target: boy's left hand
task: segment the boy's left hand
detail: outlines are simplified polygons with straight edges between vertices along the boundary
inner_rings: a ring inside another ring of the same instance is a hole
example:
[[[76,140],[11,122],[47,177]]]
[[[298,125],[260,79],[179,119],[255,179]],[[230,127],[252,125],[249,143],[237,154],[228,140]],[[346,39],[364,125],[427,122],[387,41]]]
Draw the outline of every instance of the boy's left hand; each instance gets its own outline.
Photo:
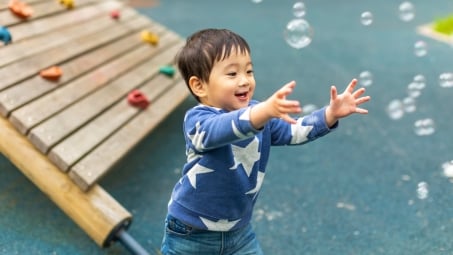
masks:
[[[365,92],[365,88],[361,88],[355,91],[354,90],[357,84],[357,80],[353,79],[342,94],[337,95],[337,90],[335,86],[331,86],[331,93],[330,103],[326,110],[326,121],[329,127],[333,126],[340,118],[343,118],[355,113],[363,114],[367,114],[368,110],[359,107],[357,106],[368,101],[371,99],[370,96],[362,96]]]

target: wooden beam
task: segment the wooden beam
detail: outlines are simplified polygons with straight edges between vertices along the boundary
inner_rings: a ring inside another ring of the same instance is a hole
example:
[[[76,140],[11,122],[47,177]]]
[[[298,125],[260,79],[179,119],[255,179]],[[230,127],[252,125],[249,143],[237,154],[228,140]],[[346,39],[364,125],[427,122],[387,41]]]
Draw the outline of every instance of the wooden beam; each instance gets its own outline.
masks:
[[[4,118],[0,116],[0,151],[29,179],[78,225],[101,247],[108,246],[112,240],[112,233],[119,227],[123,225],[127,227],[130,223],[132,217],[130,213],[125,209],[103,189],[99,185],[95,185],[87,192],[83,192],[66,174],[61,171],[50,162],[47,157],[35,149],[35,147]]]

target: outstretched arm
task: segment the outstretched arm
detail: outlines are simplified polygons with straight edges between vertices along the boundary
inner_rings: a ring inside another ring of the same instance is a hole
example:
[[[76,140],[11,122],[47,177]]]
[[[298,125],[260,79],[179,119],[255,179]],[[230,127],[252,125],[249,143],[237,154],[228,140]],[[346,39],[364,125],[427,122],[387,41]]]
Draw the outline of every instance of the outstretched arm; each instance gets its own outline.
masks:
[[[292,124],[296,124],[296,120],[290,117],[289,114],[296,114],[301,112],[300,103],[295,100],[287,100],[286,97],[292,93],[296,84],[294,80],[285,85],[281,88],[265,101],[260,103],[256,105],[251,109],[250,116],[250,120],[254,128],[261,129],[270,119],[275,118],[280,118]]]
[[[331,91],[330,102],[329,106],[327,106],[325,115],[327,125],[330,127],[334,125],[340,118],[343,118],[355,113],[363,114],[367,114],[369,110],[357,107],[361,104],[366,102],[370,100],[370,96],[362,96],[365,92],[365,88],[361,88],[354,91],[357,84],[357,80],[353,79],[342,94],[337,95],[337,90],[335,86],[331,86]]]

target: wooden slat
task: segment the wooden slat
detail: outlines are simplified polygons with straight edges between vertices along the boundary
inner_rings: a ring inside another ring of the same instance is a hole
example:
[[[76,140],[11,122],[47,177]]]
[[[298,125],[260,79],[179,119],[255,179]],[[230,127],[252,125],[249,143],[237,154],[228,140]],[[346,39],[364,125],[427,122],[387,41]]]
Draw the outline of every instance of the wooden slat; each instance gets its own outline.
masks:
[[[18,130],[24,134],[28,132],[28,130],[59,111],[72,104],[86,95],[116,79],[131,69],[136,65],[152,57],[160,48],[142,44],[137,48],[118,58],[87,73],[61,88],[56,89],[49,93],[18,109],[11,114],[9,119]]]
[[[47,33],[53,30],[65,27],[75,23],[85,22],[88,20],[98,16],[104,16],[108,15],[111,10],[118,8],[117,5],[110,1],[106,1],[93,5],[89,5],[78,7],[73,10],[65,12],[60,12],[53,16],[48,17],[44,19],[40,19],[32,22],[23,22],[8,29],[13,37],[13,42],[16,43],[24,39]]]
[[[29,22],[44,18],[58,13],[67,12],[71,11],[64,6],[58,3],[58,1],[49,0],[45,1],[34,1],[28,5],[33,9],[33,15],[25,19],[17,16],[10,11],[9,9],[5,9],[0,11],[0,24],[10,27],[25,22]],[[97,0],[77,0],[75,8],[79,8],[85,5],[99,1]]]
[[[183,81],[180,81],[163,95],[156,100],[152,105],[140,113],[138,116],[131,120],[119,130],[111,136],[94,150],[87,155],[70,169],[69,175],[80,188],[84,190],[88,190],[93,185],[103,176],[135,146],[164,119],[188,96],[188,91]]]
[[[0,10],[8,9],[8,4],[10,0],[0,0]],[[24,3],[31,4],[45,1],[47,0],[23,0]]]
[[[151,25],[149,20],[142,17],[138,17],[133,19],[121,26],[115,26],[107,30],[98,33],[94,35],[89,35],[78,40],[69,42],[65,47],[60,47],[49,50],[6,66],[0,70],[0,77],[4,77],[0,82],[0,86],[6,87],[13,86],[0,92],[0,113],[4,116],[8,116],[11,111],[37,97],[70,81],[76,77],[110,59],[127,51],[138,45],[141,41],[137,32],[146,26],[150,29],[154,29]],[[64,75],[57,81],[49,81],[42,78],[35,72],[52,65],[59,65],[62,70]],[[111,43],[101,48],[89,51],[107,41]],[[130,34],[125,38],[117,38]],[[32,78],[24,80],[27,76]],[[63,62],[72,59],[68,62]],[[15,84],[20,81],[21,83]]]
[[[125,97],[106,111],[65,139],[54,147],[49,153],[49,159],[62,170],[66,171],[74,164],[93,149],[110,135],[139,113],[142,109],[133,107],[132,108]],[[162,73],[146,83],[145,85],[139,88],[141,92],[147,96],[151,103],[151,108],[154,101],[157,101],[158,97],[174,85],[175,82],[182,79],[179,77],[170,78]]]
[[[114,20],[107,16],[100,16],[86,22],[76,23],[72,26],[66,27],[61,29],[53,30],[52,32],[27,40],[12,44],[2,48],[2,56],[0,59],[0,67],[23,58],[28,57],[32,55],[51,48],[59,46],[62,47],[67,43],[83,36],[101,31],[118,23],[118,21]],[[136,14],[132,9],[128,9],[128,12],[123,14],[124,18],[131,17]],[[112,2],[112,7],[116,3]]]
[[[126,96],[128,92],[135,88],[145,81],[153,76],[161,65],[169,63],[174,57],[175,51],[182,46],[177,44],[176,49],[166,50],[165,47],[173,44],[179,39],[176,35],[169,33],[170,36],[165,36],[162,41],[159,47],[155,48],[157,56],[154,56],[148,61],[122,76],[119,77],[109,84],[97,90],[93,93],[53,116],[30,131],[29,138],[31,141],[41,152],[46,153],[54,145],[69,134],[117,101]],[[72,94],[72,91],[67,92]]]

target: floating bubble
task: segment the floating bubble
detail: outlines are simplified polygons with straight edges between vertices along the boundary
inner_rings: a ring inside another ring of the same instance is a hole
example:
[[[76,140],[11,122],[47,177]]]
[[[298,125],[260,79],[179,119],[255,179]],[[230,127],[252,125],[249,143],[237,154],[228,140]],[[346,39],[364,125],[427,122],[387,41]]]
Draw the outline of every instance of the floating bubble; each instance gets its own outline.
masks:
[[[421,92],[419,84],[415,83],[416,82],[411,82],[408,86],[407,88],[408,94],[410,97],[415,98],[419,97],[421,94]]]
[[[432,135],[435,131],[435,124],[433,120],[429,118],[425,118],[427,119],[420,119],[415,121],[414,126],[414,130],[416,135],[421,136],[425,136]]]
[[[302,2],[295,2],[293,6],[293,15],[298,18],[300,18],[304,16],[306,12],[306,8],[304,3]]]
[[[404,115],[404,109],[403,104],[400,100],[396,99],[393,99],[388,105],[386,111],[390,118],[395,120],[398,119],[402,118]]]
[[[447,72],[440,74],[439,79],[439,83],[441,87],[446,88],[453,87],[453,73]]]
[[[425,182],[419,182],[417,186],[417,197],[422,200],[427,198],[429,194],[428,184]]]
[[[313,31],[311,26],[310,25],[306,20],[302,19],[292,19],[287,25],[284,32],[284,37],[286,41],[290,46],[294,48],[299,49],[303,48],[307,46],[311,43],[313,35]]]
[[[307,115],[313,112],[319,108],[316,105],[312,104],[307,104],[302,107],[302,113],[306,115]]]
[[[367,11],[361,14],[361,21],[362,25],[367,26],[371,25],[373,21],[373,14],[371,12]]]
[[[257,4],[262,2],[264,0],[251,0],[252,2]]]
[[[415,99],[411,97],[407,97],[403,99],[403,107],[404,111],[409,113],[410,112],[414,112],[416,109]]]
[[[444,176],[448,178],[453,178],[453,160],[449,160],[451,161],[445,162],[443,163],[442,166]]]
[[[412,20],[415,16],[415,8],[413,4],[411,2],[405,1],[399,5],[399,18],[403,21],[407,22]]]
[[[373,81],[373,76],[371,72],[369,71],[364,71],[359,74],[359,79],[358,81],[360,85],[366,87],[372,85]]]
[[[414,45],[414,52],[417,57],[422,57],[426,55],[427,53],[427,45],[425,41],[419,40]]]
[[[420,89],[423,89],[425,87],[426,83],[426,79],[423,75],[419,74],[414,76],[413,81],[421,86]]]

